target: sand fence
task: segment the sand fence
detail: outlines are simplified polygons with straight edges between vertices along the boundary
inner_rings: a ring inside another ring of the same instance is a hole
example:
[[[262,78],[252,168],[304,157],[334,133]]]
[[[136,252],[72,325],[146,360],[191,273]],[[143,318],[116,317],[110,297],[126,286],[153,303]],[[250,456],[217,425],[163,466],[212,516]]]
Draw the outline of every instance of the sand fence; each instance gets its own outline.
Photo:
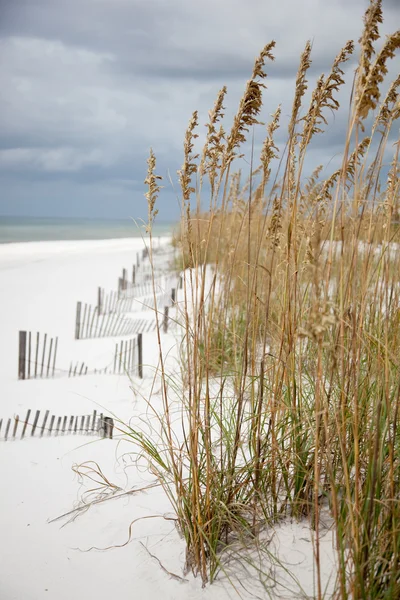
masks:
[[[81,435],[98,435],[104,438],[113,438],[114,421],[111,417],[105,416],[101,413],[98,415],[95,409],[91,415],[82,415],[62,416],[50,415],[50,410],[42,411],[43,418],[40,424],[40,410],[33,411],[29,408],[23,421],[18,415],[4,420],[0,418],[0,439],[7,441],[21,439],[25,437],[35,437],[54,436],[70,434]],[[32,415],[32,421],[30,421]]]

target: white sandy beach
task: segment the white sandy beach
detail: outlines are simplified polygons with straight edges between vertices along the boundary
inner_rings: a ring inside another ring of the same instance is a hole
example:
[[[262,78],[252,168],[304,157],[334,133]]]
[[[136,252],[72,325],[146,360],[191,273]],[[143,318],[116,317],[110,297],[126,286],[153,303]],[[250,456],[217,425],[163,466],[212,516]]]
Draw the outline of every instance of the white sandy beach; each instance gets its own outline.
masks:
[[[109,479],[123,490],[142,487],[153,480],[150,474],[138,468],[131,457],[124,453],[134,448],[114,440],[68,434],[55,437],[39,437],[0,441],[0,476],[2,483],[0,519],[0,600],[80,599],[93,597],[99,600],[107,600],[116,595],[126,598],[202,599],[212,600],[239,597],[225,577],[203,590],[199,579],[183,574],[185,548],[172,521],[164,518],[172,510],[162,491],[158,488],[98,504],[66,526],[66,519],[52,523],[48,521],[74,508],[84,492],[91,488],[90,481],[81,486],[72,465],[95,460]],[[38,331],[59,337],[60,348],[56,363],[67,370],[70,360],[85,360],[93,368],[100,368],[111,361],[116,339],[74,340],[76,301],[95,304],[98,285],[113,291],[123,267],[130,269],[144,245],[140,239],[80,242],[53,242],[8,244],[0,246],[0,313],[1,317],[0,418],[24,417],[28,408],[49,410],[58,415],[86,415],[95,409],[129,420],[133,414],[144,414],[146,405],[139,394],[150,394],[153,370],[157,364],[156,333],[144,334],[143,348],[145,369],[143,380],[134,379],[135,395],[127,375],[90,375],[72,378],[68,376],[24,381],[17,380],[18,330]],[[271,547],[300,581],[306,597],[313,597],[313,563],[310,530],[307,524],[286,523],[279,531]],[[274,597],[274,586],[267,592],[243,573],[238,590],[243,597],[250,598],[252,591],[260,597]],[[332,556],[332,535],[328,532],[321,544],[326,580],[331,570]],[[170,365],[174,360],[175,336],[163,333],[163,345],[170,353]],[[103,549],[124,544],[128,539],[130,523],[139,517],[152,517],[134,523],[130,543],[121,548]],[[283,596],[301,597],[293,582]],[[152,558],[143,546],[158,558]],[[186,578],[182,582],[174,575]]]

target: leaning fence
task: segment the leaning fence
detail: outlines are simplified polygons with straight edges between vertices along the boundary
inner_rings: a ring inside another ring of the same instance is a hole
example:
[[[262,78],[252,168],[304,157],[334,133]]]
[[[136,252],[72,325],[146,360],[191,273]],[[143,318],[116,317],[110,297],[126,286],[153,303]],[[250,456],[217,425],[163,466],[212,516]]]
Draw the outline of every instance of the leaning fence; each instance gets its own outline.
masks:
[[[144,333],[156,330],[156,319],[142,319],[126,317],[121,313],[114,312],[99,314],[98,307],[78,302],[76,310],[75,333],[75,339],[85,339],[124,336],[134,334]]]
[[[175,301],[176,289],[172,288],[170,292],[159,291],[153,294],[150,286],[142,286],[142,292],[147,291],[147,295],[143,293],[139,296],[112,291],[106,294],[103,289],[99,287],[98,294],[97,314],[100,316],[111,313],[116,313],[120,314],[125,313],[139,312],[150,310],[155,310],[161,307],[168,306]]]
[[[114,422],[112,418],[104,415],[94,410],[92,415],[82,415],[62,416],[50,415],[50,410],[45,410],[42,422],[39,424],[41,410],[36,410],[32,423],[30,420],[31,416],[35,412],[29,409],[24,420],[20,419],[19,415],[6,419],[0,419],[0,439],[9,440],[22,439],[25,437],[38,435],[39,437],[55,435],[75,434],[88,435],[98,435],[109,438],[113,437]]]

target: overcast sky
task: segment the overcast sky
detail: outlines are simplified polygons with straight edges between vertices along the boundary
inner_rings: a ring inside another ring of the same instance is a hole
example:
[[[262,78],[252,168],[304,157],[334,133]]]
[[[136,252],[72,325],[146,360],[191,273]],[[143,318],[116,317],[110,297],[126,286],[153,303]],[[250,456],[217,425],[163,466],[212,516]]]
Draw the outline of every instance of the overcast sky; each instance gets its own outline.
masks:
[[[182,140],[192,110],[199,109],[202,130],[217,93],[224,84],[228,86],[227,111],[228,122],[234,112],[257,53],[271,38],[276,40],[276,62],[266,68],[269,74],[262,118],[266,122],[279,103],[283,103],[283,122],[290,111],[299,56],[307,39],[313,40],[313,60],[310,83],[322,72],[327,72],[334,57],[347,39],[359,39],[366,0],[157,0],[0,0],[0,215],[115,217],[143,217],[146,212],[143,181],[146,173],[146,159],[151,146],[157,155],[159,173],[165,177],[169,171],[173,180],[182,161]],[[343,112],[331,118],[327,134],[312,147],[308,168],[321,163],[334,166],[340,148],[347,114]],[[175,219],[180,209],[175,195],[167,180],[159,202],[161,219]],[[383,0],[386,19],[382,32],[388,33],[400,24],[400,0]],[[350,83],[354,70],[354,61],[347,69]],[[249,166],[243,161],[244,173]]]

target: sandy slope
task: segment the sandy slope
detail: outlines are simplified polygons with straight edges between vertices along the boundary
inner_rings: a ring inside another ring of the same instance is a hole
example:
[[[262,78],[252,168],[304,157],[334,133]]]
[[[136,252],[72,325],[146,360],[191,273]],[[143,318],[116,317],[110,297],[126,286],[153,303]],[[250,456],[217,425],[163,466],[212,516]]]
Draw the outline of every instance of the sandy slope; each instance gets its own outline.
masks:
[[[170,506],[159,487],[99,504],[63,528],[66,520],[51,523],[47,522],[74,507],[84,491],[94,486],[90,481],[81,485],[71,466],[87,461],[97,461],[108,478],[123,490],[144,487],[153,481],[150,475],[136,465],[128,453],[133,445],[81,436],[66,435],[57,437],[0,442],[0,476],[2,484],[0,519],[0,600],[82,599],[90,597],[105,600],[116,595],[126,598],[207,599],[211,600],[238,597],[225,578],[203,591],[200,582],[189,574],[185,583],[168,574],[148,553],[142,544],[158,557],[165,569],[183,578],[184,545],[171,521],[162,517],[169,514]],[[145,412],[145,403],[141,396],[149,397],[152,369],[157,363],[157,347],[155,334],[146,334],[144,342],[145,381],[133,380],[134,394],[127,376],[94,375],[73,379],[62,377],[46,380],[17,381],[17,333],[20,328],[60,336],[60,362],[68,365],[73,356],[90,361],[93,367],[101,367],[112,355],[115,339],[77,341],[73,340],[76,300],[95,303],[97,286],[114,289],[122,268],[130,269],[142,244],[139,239],[84,242],[52,242],[8,245],[0,246],[0,309],[2,334],[0,356],[0,417],[23,416],[27,408],[48,409],[57,414],[86,414],[94,409],[112,412],[125,419]],[[271,545],[296,575],[309,596],[313,595],[312,545],[308,525],[288,523],[281,528]],[[231,573],[239,576],[235,583],[243,597],[250,597],[250,590],[268,598],[267,593],[250,574],[238,571],[236,566]],[[322,544],[328,576],[332,559],[332,535],[328,532]],[[127,542],[130,522],[141,517],[151,517],[136,522],[132,529],[132,542],[121,548],[85,551],[92,547],[105,548]],[[173,334],[163,335],[164,348],[171,349],[170,360],[173,365],[175,340]],[[263,557],[266,572],[272,567]],[[299,593],[287,593],[286,597],[299,597]]]

